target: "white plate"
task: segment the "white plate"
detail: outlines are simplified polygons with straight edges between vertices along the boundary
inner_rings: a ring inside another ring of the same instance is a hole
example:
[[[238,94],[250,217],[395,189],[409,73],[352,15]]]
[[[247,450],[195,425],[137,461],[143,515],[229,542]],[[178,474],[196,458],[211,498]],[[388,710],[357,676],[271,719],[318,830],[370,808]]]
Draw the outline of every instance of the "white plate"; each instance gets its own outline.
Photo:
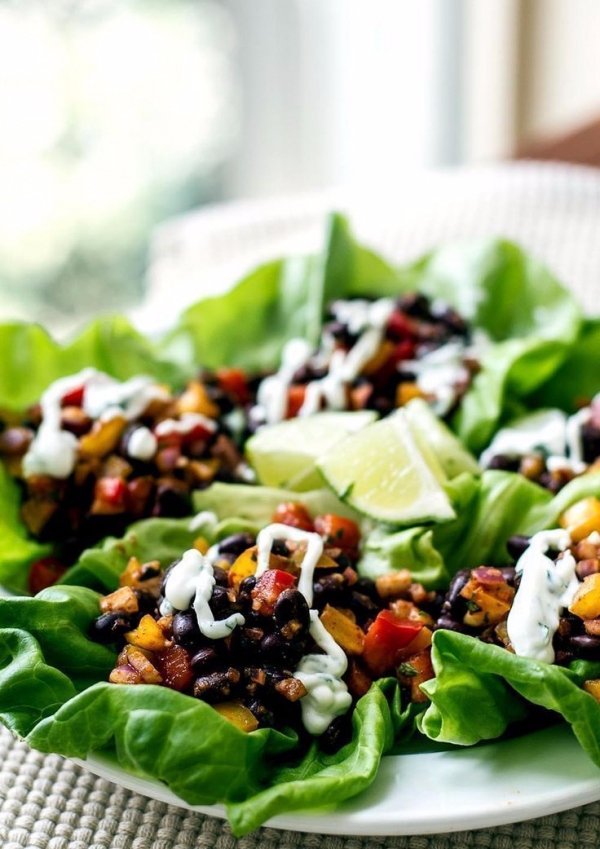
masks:
[[[568,727],[561,725],[515,739],[466,749],[423,754],[410,754],[384,757],[374,784],[360,795],[332,810],[280,815],[269,821],[268,826],[296,831],[346,835],[409,835],[447,832],[494,826],[554,813],[600,799],[600,771],[583,752]],[[126,788],[163,802],[218,817],[226,816],[222,806],[190,806],[157,781],[139,778],[124,771],[109,758],[95,755],[79,763],[94,773]]]

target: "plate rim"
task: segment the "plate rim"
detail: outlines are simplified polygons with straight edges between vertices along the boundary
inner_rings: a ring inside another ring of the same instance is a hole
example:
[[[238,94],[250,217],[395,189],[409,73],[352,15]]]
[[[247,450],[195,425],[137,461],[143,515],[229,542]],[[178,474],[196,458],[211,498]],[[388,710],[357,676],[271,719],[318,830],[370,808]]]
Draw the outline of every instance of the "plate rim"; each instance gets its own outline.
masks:
[[[582,749],[568,726],[562,723],[509,740],[498,740],[477,746],[438,752],[396,754],[384,756],[373,784],[363,792],[337,806],[325,809],[280,814],[265,822],[263,826],[287,831],[345,836],[404,836],[449,833],[495,827],[545,816],[600,800],[600,771]],[[107,753],[92,753],[86,759],[72,758],[73,762],[96,775],[128,790],[183,809],[226,820],[225,805],[190,805],[158,780],[139,776],[119,766],[114,755]],[[465,797],[465,788],[444,784],[445,777],[461,774],[463,770],[510,758],[511,750],[525,757],[525,772],[522,764],[509,765],[496,774],[497,781],[485,785],[486,804],[479,799],[471,811],[472,800]],[[404,762],[422,778],[429,774],[441,776],[443,782],[426,787],[423,796],[429,804],[410,810],[396,804],[387,811],[378,802],[401,802],[402,784],[392,785],[392,792],[387,794],[383,788],[402,768]],[[515,780],[513,790],[503,789],[503,782]],[[571,764],[571,775],[566,775],[562,769],[565,763]],[[532,779],[542,785],[533,790],[530,785]],[[465,802],[469,802],[469,818],[465,819]],[[532,746],[539,752],[531,758],[528,753]],[[556,770],[549,768],[555,762]],[[361,800],[368,802],[364,808]]]

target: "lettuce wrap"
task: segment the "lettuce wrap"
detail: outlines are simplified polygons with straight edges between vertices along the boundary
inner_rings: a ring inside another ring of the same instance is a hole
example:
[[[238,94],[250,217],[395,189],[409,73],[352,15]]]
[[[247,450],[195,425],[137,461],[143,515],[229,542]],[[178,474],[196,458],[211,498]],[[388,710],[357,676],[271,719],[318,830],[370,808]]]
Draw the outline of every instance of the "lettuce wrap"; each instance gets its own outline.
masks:
[[[148,340],[120,317],[94,321],[73,340],[62,346],[36,325],[11,323],[0,326],[0,409],[19,410],[37,401],[47,385],[59,377],[91,365],[120,379],[144,372],[178,387],[202,365],[210,368],[236,364],[248,371],[275,368],[284,343],[296,335],[316,343],[321,332],[326,306],[334,297],[383,296],[418,290],[449,303],[491,341],[482,361],[482,366],[451,425],[472,451],[485,446],[497,426],[532,398],[532,393],[558,369],[577,338],[582,318],[574,300],[545,268],[513,244],[497,240],[436,250],[414,263],[397,269],[355,241],[344,217],[334,214],[328,222],[324,249],[314,255],[276,260],[254,271],[226,295],[204,299],[186,310],[174,329],[159,341]],[[25,591],[28,565],[50,550],[28,538],[19,515],[20,490],[4,474],[0,478],[0,503],[3,507],[0,583],[14,591]]]
[[[362,790],[373,781],[382,755],[391,748],[395,734],[414,722],[414,711],[401,712],[397,684],[389,680],[377,683],[359,701],[353,713],[353,739],[335,754],[324,754],[315,742],[302,744],[295,733],[262,729],[245,735],[204,702],[165,687],[142,685],[133,687],[107,683],[117,652],[87,638],[91,623],[98,615],[98,593],[86,586],[54,586],[31,598],[0,599],[0,721],[38,750],[82,758],[92,752],[101,752],[132,773],[160,780],[190,804],[225,803],[234,833],[243,835],[278,813],[324,806],[331,807]],[[189,520],[149,519],[134,526],[124,540],[112,540],[84,555],[69,577],[113,590],[118,584],[118,576],[130,556],[159,559],[163,567],[176,558],[200,533],[211,541],[237,527],[249,527],[249,518],[215,524],[210,520],[191,529]],[[330,503],[330,494],[312,494],[311,505]],[[266,504],[281,494],[271,491],[264,496]]]
[[[573,297],[542,264],[508,241],[492,240],[439,248],[414,263],[395,268],[354,240],[346,220],[337,214],[330,217],[324,252],[304,259],[280,260],[260,267],[225,295],[202,300],[187,309],[174,329],[165,337],[161,350],[167,359],[188,362],[190,356],[212,368],[226,364],[249,368],[276,369],[284,343],[297,335],[317,344],[328,304],[334,298],[394,296],[414,290],[450,304],[478,331],[483,331],[491,341],[482,359],[482,367],[451,424],[470,450],[477,452],[485,446],[500,422],[512,416],[523,402],[558,369],[578,335],[583,315]]]

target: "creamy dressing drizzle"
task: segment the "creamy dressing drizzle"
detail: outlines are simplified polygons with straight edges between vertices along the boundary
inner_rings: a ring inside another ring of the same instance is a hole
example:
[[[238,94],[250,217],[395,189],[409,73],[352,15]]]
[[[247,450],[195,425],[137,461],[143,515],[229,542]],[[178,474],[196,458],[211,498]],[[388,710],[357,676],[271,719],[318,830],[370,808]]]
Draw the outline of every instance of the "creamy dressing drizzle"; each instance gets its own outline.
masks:
[[[139,417],[153,399],[165,397],[165,392],[148,377],[142,376],[133,378],[123,383],[118,382],[106,374],[87,367],[79,373],[58,379],[45,390],[40,401],[42,422],[23,460],[24,476],[43,474],[62,479],[67,478],[73,471],[77,456],[78,441],[74,435],[61,428],[61,401],[66,394],[83,386],[83,409],[91,418],[104,420],[119,416],[131,421]]]
[[[212,511],[205,510],[198,513],[191,519],[188,525],[188,529],[193,532],[206,525],[214,527],[218,522],[218,516]]]
[[[142,461],[148,461],[154,457],[157,449],[157,440],[153,433],[146,426],[142,426],[135,429],[129,436],[127,443],[127,453],[129,457]]]
[[[237,625],[244,625],[245,619],[241,613],[235,613],[221,620],[215,620],[209,605],[215,583],[213,566],[208,558],[195,549],[190,549],[184,553],[180,561],[174,565],[168,576],[165,587],[165,598],[160,607],[161,615],[167,615],[175,611],[185,610],[192,604],[197,619],[200,632],[209,639],[222,639],[230,635]]]
[[[299,529],[283,524],[274,523],[261,530],[257,538],[257,564],[256,577],[259,578],[269,567],[269,557],[274,541],[287,540],[299,543],[306,543],[306,551],[300,567],[301,572],[297,587],[311,608],[313,597],[313,578],[314,570],[323,551],[323,540],[318,534]]]
[[[212,419],[199,413],[187,412],[189,413],[182,413],[179,420],[171,419],[166,419],[160,422],[155,428],[155,432],[156,436],[161,437],[174,433],[186,435],[199,426],[211,433],[215,432],[217,428],[216,422]]]
[[[587,466],[583,459],[582,426],[590,419],[592,412],[590,407],[585,407],[569,417],[563,412],[557,409],[543,410],[516,420],[513,424],[500,430],[480,458],[480,463],[485,469],[494,456],[502,454],[511,457],[521,457],[541,449],[548,454],[546,464],[550,472],[560,469],[571,469],[576,475],[584,472]]]
[[[531,539],[528,547],[516,564],[517,574],[521,574],[521,581],[507,620],[507,631],[512,647],[517,655],[551,663],[555,660],[553,638],[558,626],[562,610],[569,606],[579,585],[575,570],[576,562],[571,552],[567,550],[572,540],[566,530],[557,529],[537,533]],[[547,554],[550,549],[558,550],[564,553],[554,562]]]
[[[310,634],[325,654],[308,654],[302,658],[293,675],[306,686],[307,693],[301,700],[302,720],[307,731],[314,735],[322,734],[336,717],[341,715],[349,709],[352,699],[342,678],[347,668],[347,659],[344,652],[327,631],[320,620],[318,611],[310,609]],[[269,567],[269,556],[275,540],[287,540],[306,544],[306,551],[300,567],[301,573],[297,587],[311,607],[313,597],[313,580],[314,570],[323,550],[323,540],[318,534],[305,531],[281,524],[273,524],[260,531],[257,540],[257,565],[256,576],[260,577]]]
[[[286,417],[288,389],[292,382],[295,372],[306,364],[312,353],[311,347],[307,341],[302,339],[290,339],[283,348],[281,365],[278,372],[264,379],[259,386],[257,394],[257,404],[264,420],[268,424],[276,424]]]
[[[462,341],[454,341],[446,344],[416,360],[402,362],[402,370],[407,370],[415,374],[417,385],[424,395],[432,397],[430,403],[437,415],[444,416],[450,411],[456,399],[456,385],[469,380],[469,373],[464,364],[464,359],[467,352],[467,347]]]

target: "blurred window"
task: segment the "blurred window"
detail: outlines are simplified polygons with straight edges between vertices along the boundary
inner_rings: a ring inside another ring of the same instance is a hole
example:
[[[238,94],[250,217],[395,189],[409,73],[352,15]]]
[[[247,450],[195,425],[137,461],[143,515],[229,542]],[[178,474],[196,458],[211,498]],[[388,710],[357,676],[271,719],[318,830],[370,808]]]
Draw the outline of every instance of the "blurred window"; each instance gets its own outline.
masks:
[[[148,239],[153,225],[167,217],[221,196],[221,167],[229,155],[236,136],[238,105],[232,57],[234,37],[230,14],[217,2],[188,0],[18,0],[0,3],[0,310],[5,315],[44,319],[57,326],[73,317],[101,310],[119,310],[140,297]]]

